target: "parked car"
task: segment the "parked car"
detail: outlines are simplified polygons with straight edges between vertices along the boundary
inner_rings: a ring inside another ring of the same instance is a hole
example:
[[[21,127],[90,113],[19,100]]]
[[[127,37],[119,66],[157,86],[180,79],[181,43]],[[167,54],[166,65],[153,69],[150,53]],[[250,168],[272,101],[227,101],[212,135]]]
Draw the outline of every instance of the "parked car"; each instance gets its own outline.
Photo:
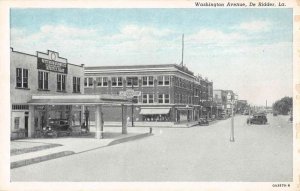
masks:
[[[57,137],[62,135],[66,135],[68,136],[70,135],[72,131],[69,124],[68,120],[64,119],[51,119],[49,120],[49,124],[48,126],[43,128],[43,136],[46,137]]]
[[[207,119],[205,118],[199,118],[198,123],[201,127],[202,126],[209,125],[209,123]]]
[[[249,119],[247,119],[247,123],[250,124],[266,124],[268,120],[267,119],[266,115],[263,113],[259,113],[261,114],[255,114]]]

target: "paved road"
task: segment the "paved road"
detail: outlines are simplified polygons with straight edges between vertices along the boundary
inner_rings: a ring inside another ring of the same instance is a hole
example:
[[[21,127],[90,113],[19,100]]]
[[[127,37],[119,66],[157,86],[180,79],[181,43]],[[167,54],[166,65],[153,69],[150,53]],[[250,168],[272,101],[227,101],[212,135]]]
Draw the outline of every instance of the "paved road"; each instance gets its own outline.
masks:
[[[279,116],[275,117],[268,115],[269,124],[265,125],[254,125],[248,126],[246,123],[246,116],[235,116],[235,143],[229,141],[231,119],[223,120],[209,126],[198,126],[186,129],[180,128],[158,128],[154,129],[154,135],[143,139],[116,145],[49,161],[14,169],[11,170],[11,180],[14,181],[245,181],[249,182],[254,181],[266,181],[279,182],[292,181],[292,125],[286,116]]]

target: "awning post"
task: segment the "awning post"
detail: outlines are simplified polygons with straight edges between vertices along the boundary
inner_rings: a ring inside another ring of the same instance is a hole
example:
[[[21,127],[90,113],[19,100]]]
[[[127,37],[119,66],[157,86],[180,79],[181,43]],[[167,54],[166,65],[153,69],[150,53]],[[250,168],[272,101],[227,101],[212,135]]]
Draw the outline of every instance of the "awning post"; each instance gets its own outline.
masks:
[[[103,131],[101,131],[102,129],[102,119],[103,121],[102,117],[101,112],[102,114],[102,106],[98,104],[97,106],[96,104],[95,119],[95,123],[96,133],[95,138],[98,139],[102,139],[103,137]]]

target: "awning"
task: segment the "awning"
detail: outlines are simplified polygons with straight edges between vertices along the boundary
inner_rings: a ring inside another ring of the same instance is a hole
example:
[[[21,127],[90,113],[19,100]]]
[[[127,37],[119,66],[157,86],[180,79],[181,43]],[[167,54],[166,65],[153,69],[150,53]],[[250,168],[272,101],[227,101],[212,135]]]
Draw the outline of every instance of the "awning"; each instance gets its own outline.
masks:
[[[168,114],[170,112],[170,108],[158,108],[152,109],[146,108],[142,108],[140,112],[141,115],[155,115]]]

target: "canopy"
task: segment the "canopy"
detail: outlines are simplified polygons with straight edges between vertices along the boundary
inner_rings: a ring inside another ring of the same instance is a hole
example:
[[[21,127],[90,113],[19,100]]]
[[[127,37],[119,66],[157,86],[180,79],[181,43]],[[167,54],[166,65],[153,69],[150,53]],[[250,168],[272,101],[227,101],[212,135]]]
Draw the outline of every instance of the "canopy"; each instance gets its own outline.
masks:
[[[150,108],[152,109],[148,108],[142,108],[140,112],[141,115],[153,115],[168,114],[170,112],[170,108]]]
[[[127,104],[131,102],[126,98],[122,96],[108,95],[91,95],[81,94],[79,95],[32,95],[32,99],[28,101],[28,104],[33,105],[70,105],[75,104],[77,105],[82,104],[84,105],[89,104],[93,105],[98,104]]]

